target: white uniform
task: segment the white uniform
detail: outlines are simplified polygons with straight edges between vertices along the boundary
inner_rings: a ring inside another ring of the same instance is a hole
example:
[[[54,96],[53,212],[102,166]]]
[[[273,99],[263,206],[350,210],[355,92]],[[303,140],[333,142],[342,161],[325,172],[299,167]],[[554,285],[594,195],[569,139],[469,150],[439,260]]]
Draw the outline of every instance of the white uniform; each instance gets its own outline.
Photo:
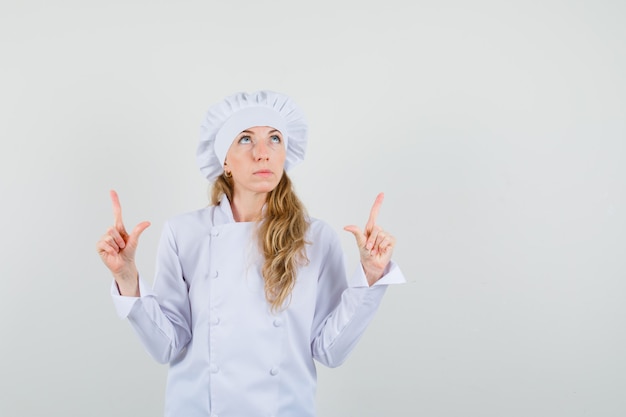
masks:
[[[228,201],[225,197],[221,204],[174,217],[164,227],[159,247],[154,285],[152,291],[140,280],[140,297],[121,297],[113,283],[112,294],[118,315],[128,319],[150,355],[160,363],[169,363],[165,408],[165,416],[188,417],[288,417],[315,416],[316,369],[313,359],[329,367],[339,366],[351,351],[373,317],[383,297],[387,284],[404,283],[405,279],[397,266],[391,262],[384,277],[370,288],[360,266],[348,283],[345,271],[343,252],[337,235],[326,223],[312,218],[307,237],[308,265],[300,269],[288,308],[273,314],[265,298],[263,280],[260,274],[262,258],[256,246],[254,235],[255,223],[235,222]]]

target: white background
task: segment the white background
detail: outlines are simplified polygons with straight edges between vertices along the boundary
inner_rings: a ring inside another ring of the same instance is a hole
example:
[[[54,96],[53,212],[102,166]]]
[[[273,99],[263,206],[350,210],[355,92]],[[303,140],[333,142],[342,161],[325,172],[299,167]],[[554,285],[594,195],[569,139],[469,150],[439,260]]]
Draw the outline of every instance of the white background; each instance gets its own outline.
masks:
[[[411,283],[390,288],[376,318],[347,362],[338,369],[319,368],[319,416],[496,416],[626,416],[626,27],[626,3],[619,1],[387,1],[379,3],[350,1],[37,1],[4,2],[0,7],[0,232],[0,416],[160,416],[167,368],[151,361],[126,323],[115,316],[109,294],[110,276],[95,252],[95,243],[112,221],[108,189],[118,189],[128,227],[146,219],[154,223],[143,235],[137,259],[143,276],[151,277],[159,231],[167,217],[207,205],[207,184],[195,165],[195,152],[201,119],[208,106],[233,92],[271,89],[291,95],[306,113],[311,127],[308,159],[291,174],[311,215],[327,220],[343,238],[352,270],[358,258],[352,237],[340,228],[349,223],[364,224],[377,192],[386,192],[379,223],[398,237],[395,258]]]

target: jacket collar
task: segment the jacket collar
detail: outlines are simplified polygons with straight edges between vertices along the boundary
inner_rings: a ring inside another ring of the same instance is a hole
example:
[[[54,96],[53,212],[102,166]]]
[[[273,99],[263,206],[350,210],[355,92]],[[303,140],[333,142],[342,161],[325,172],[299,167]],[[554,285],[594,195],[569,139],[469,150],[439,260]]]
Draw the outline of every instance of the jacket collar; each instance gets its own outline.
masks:
[[[223,195],[220,201],[218,206],[215,207],[214,214],[214,225],[221,225],[235,222],[230,203],[226,195]]]

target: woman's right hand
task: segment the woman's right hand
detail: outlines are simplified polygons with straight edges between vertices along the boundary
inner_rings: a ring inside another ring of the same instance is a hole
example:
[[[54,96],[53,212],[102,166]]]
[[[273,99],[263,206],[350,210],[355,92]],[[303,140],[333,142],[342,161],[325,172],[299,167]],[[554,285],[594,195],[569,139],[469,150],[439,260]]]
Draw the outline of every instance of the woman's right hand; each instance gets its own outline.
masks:
[[[117,193],[111,189],[110,194],[113,206],[114,224],[107,231],[97,243],[96,248],[103,262],[112,273],[117,284],[121,295],[130,296],[139,296],[138,279],[138,274],[135,262],[135,254],[139,237],[144,230],[150,226],[150,222],[145,221],[140,223],[128,234],[125,229],[122,218],[122,212]]]

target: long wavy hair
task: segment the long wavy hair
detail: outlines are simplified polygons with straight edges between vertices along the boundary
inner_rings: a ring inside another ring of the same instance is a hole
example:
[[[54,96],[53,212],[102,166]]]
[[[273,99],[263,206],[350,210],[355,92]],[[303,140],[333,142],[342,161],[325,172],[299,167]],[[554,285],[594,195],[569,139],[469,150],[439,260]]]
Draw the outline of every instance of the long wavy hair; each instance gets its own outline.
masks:
[[[290,179],[284,172],[276,188],[269,192],[264,212],[257,231],[260,247],[264,256],[264,263],[261,270],[264,281],[265,296],[273,312],[287,307],[296,281],[297,271],[299,267],[308,263],[305,247],[307,243],[305,237],[309,225],[305,208],[297,196]],[[234,184],[231,178],[221,175],[214,182],[211,191],[211,201],[213,205],[219,204],[223,194],[232,202]]]

